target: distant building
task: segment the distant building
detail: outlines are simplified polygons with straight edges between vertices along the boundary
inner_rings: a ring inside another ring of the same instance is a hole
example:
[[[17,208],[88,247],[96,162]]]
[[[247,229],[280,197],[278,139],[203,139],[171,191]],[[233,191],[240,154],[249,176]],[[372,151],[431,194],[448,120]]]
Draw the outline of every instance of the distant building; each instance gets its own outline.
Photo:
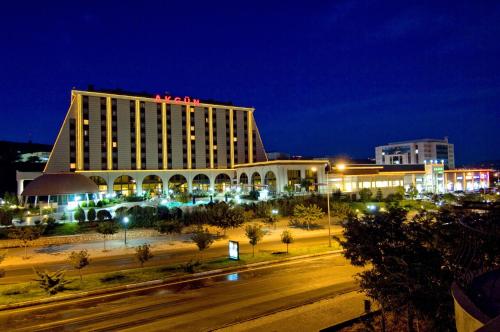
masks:
[[[375,147],[376,160],[376,164],[383,165],[414,165],[430,163],[442,163],[450,169],[455,169],[454,145],[448,142],[448,138],[446,137],[443,139],[422,139],[389,143],[390,144]]]
[[[291,159],[291,155],[289,153],[281,152],[267,152],[267,156],[268,160],[289,160]]]
[[[39,151],[37,152],[32,152],[20,154],[17,161],[20,162],[24,162],[43,163],[47,163],[48,160],[50,155],[50,151]]]

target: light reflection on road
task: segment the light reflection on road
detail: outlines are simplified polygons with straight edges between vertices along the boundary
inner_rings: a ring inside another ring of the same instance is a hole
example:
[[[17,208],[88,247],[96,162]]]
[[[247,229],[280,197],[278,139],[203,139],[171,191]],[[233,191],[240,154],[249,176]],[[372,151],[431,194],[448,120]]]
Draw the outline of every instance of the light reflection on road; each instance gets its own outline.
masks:
[[[239,274],[237,273],[234,273],[227,275],[226,278],[228,281],[235,281],[239,280]]]

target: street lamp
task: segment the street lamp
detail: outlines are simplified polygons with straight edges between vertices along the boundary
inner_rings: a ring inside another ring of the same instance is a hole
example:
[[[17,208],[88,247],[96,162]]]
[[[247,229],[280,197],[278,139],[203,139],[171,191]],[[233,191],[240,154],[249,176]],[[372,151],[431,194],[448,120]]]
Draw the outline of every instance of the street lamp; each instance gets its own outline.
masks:
[[[125,232],[124,241],[125,247],[127,243],[127,225],[129,221],[129,218],[124,216],[123,221],[125,227],[124,228]]]
[[[326,183],[317,183],[318,186],[324,185],[325,187],[326,185],[327,206],[328,222],[328,229],[329,247],[333,246],[332,245],[331,226],[331,219],[330,206],[330,202],[329,195],[330,197],[329,187],[329,183],[328,185],[329,180],[328,177],[329,173],[328,169],[325,171]],[[312,171],[316,171],[314,167]]]

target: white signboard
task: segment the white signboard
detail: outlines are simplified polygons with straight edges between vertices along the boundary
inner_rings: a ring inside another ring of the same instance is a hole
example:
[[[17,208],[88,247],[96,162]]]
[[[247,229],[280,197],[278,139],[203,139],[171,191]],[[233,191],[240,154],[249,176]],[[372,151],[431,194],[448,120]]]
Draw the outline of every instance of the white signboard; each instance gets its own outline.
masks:
[[[229,257],[230,259],[239,260],[239,242],[235,241],[229,241]]]

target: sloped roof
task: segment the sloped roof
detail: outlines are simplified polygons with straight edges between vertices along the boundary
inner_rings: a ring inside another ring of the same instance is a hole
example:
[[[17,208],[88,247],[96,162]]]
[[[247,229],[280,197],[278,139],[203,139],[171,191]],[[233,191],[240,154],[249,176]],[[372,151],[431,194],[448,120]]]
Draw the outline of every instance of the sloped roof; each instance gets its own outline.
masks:
[[[93,193],[98,192],[98,186],[91,180],[83,175],[75,173],[46,173],[36,178],[28,184],[22,193],[22,196],[35,196],[58,195],[70,194]]]

